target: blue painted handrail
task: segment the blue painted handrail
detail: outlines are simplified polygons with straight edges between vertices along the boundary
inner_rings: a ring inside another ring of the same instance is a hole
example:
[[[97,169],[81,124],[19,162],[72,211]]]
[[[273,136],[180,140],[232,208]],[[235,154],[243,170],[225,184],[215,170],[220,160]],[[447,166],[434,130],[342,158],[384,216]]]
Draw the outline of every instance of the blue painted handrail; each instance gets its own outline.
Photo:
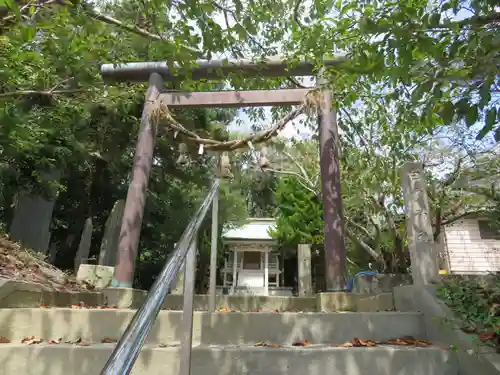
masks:
[[[354,287],[354,282],[357,277],[366,276],[373,276],[377,275],[377,272],[373,271],[360,271],[351,278],[347,283],[347,291],[351,293]]]

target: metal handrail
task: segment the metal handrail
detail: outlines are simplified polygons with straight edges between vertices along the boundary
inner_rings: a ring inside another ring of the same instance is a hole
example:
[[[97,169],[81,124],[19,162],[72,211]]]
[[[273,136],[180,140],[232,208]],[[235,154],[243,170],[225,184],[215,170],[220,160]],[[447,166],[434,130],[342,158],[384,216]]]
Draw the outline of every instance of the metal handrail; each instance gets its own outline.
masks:
[[[193,250],[189,258],[193,258],[194,253],[193,242],[196,243],[196,235],[200,228],[209,208],[217,195],[219,188],[220,180],[216,178],[208,194],[193,218],[187,226],[173,252],[136,313],[113,351],[100,374],[101,375],[127,375],[129,374],[154,323],[170,287],[185,260],[187,264],[190,259],[186,259],[189,250]],[[191,322],[189,322],[192,328],[192,302],[191,304],[191,313],[185,316],[190,316]],[[184,296],[192,300],[195,295],[186,296],[187,292]],[[189,340],[189,355],[191,350],[191,340]]]

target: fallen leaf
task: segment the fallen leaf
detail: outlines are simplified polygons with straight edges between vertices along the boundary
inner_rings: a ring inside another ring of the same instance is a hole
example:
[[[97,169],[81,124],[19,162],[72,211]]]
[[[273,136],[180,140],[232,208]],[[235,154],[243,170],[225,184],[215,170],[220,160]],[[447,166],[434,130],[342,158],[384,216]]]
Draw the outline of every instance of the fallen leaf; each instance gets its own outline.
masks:
[[[352,342],[346,342],[342,344],[333,345],[333,346],[340,347],[352,347],[354,346]]]
[[[103,339],[102,342],[103,343],[115,343],[118,341],[115,339],[107,338],[107,337]]]
[[[375,347],[377,346],[377,342],[373,340],[363,340],[358,338],[354,338],[352,341],[343,343],[343,344],[334,345],[332,346],[339,347]]]
[[[84,340],[80,340],[77,344],[76,342],[76,345],[81,346],[90,346],[90,343],[89,342]]]
[[[278,309],[274,309],[273,312],[278,313],[281,311]]]
[[[62,338],[58,338],[60,339],[53,339],[48,341],[48,344],[59,344],[62,340]]]
[[[0,343],[10,343],[10,340],[8,338],[0,336]]]
[[[46,305],[42,305],[40,306],[39,307],[39,308],[44,309],[49,309],[50,307]]]
[[[300,346],[302,347],[310,345],[309,341],[307,340],[302,340],[292,343],[292,346]]]
[[[35,336],[30,336],[32,337],[26,337],[20,342],[22,343],[30,345],[35,344],[39,344],[44,341],[43,340]]]
[[[450,346],[439,346],[440,349],[446,350],[450,350],[451,349]]]
[[[216,311],[221,312],[230,312],[230,310],[226,308],[220,308]]]
[[[94,307],[94,308],[101,309],[118,309],[118,307],[114,305],[110,305],[107,303],[105,303],[105,304]]]
[[[416,344],[416,340],[412,337],[400,337],[402,338],[398,338],[395,340],[401,344],[399,345],[404,345],[409,346],[414,345]]]
[[[389,345],[406,346],[427,347],[432,346],[432,343],[426,340],[418,340],[410,336],[405,337],[397,338],[385,341],[363,340],[364,339],[354,338],[352,341],[341,344],[333,345],[331,346],[338,347],[375,347],[378,345]]]
[[[407,340],[403,340],[399,338],[395,338],[397,339],[391,339],[381,343],[383,344],[400,346],[409,346],[413,344],[411,342],[410,344]]]
[[[263,341],[259,341],[261,342],[257,342],[254,346],[259,347],[265,347],[276,348],[280,348],[281,346],[277,344],[269,344]]]
[[[83,302],[84,301],[80,301],[79,303],[75,305],[71,305],[71,308],[74,309],[90,309],[91,307]]]
[[[70,341],[65,341],[66,344],[79,344],[82,340],[83,339],[79,338],[78,339],[74,341],[68,340]]]
[[[428,341],[426,340],[418,340],[411,336],[404,336],[404,337],[392,339],[390,340],[380,342],[379,344],[384,345],[409,346],[426,347],[433,345]]]
[[[118,309],[118,307],[116,306],[112,306],[105,304],[104,305],[100,305],[89,307],[91,309]]]
[[[486,332],[479,335],[479,337],[480,341],[484,343],[490,341],[494,339],[496,335],[496,333],[492,332]]]
[[[352,340],[352,342],[354,346],[359,347],[373,347],[377,346],[377,343],[375,341],[371,340],[363,340],[356,338]]]
[[[359,347],[363,346],[361,340],[357,339],[359,338],[354,338],[352,341],[353,346],[355,347]]]
[[[428,347],[432,345],[429,341],[425,340],[416,340],[416,341],[415,345],[419,347]]]

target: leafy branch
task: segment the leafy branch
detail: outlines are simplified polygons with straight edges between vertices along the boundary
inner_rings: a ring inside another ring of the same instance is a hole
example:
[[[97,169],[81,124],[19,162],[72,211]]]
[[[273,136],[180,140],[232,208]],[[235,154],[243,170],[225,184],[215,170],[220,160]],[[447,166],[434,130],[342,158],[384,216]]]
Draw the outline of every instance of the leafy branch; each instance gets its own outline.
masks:
[[[64,0],[44,0],[37,2],[29,2],[20,7],[17,13],[12,10],[8,10],[6,15],[3,16],[0,20],[1,21],[0,25],[9,26],[16,21],[19,17],[24,20],[32,19],[37,15],[39,10],[53,6],[63,6],[76,7],[76,4],[72,2]],[[92,6],[88,4],[82,4],[83,11],[91,18],[104,23],[117,27],[121,29],[146,38],[159,41],[173,43],[168,40],[169,36],[165,35],[154,34],[136,25],[132,25],[102,13],[92,8]],[[193,47],[181,43],[180,46],[184,49],[200,57],[204,54],[202,51]],[[30,18],[27,16],[33,13]],[[8,13],[13,12],[13,14]]]
[[[146,30],[135,25],[131,25],[123,22],[110,16],[105,15],[94,10],[86,9],[86,12],[93,18],[99,21],[112,25],[140,36],[155,40],[172,43],[171,41],[167,40],[168,35],[153,34]],[[200,50],[184,44],[179,44],[182,48],[194,54],[200,56],[204,53]]]
[[[61,95],[72,94],[80,92],[84,92],[88,90],[82,88],[81,89],[77,89],[45,90],[40,91],[36,90],[21,90],[3,93],[0,93],[0,98],[6,98],[20,96],[28,96],[35,95],[48,96]]]

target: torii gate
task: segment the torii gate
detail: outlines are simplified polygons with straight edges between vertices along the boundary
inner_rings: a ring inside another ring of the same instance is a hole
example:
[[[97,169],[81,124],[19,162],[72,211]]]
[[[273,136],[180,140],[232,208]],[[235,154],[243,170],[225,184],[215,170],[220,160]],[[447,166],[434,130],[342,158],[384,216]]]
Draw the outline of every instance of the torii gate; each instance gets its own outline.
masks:
[[[249,107],[279,105],[295,105],[303,103],[309,89],[293,89],[180,93],[166,91],[164,83],[183,76],[171,70],[166,62],[140,62],[120,64],[105,64],[101,66],[101,75],[106,82],[131,82],[138,83],[149,82],[137,143],[132,171],[132,176],[127,195],[121,227],[117,260],[112,285],[116,287],[132,288],[134,268],[143,216],[147,187],[152,165],[157,130],[156,125],[151,123],[149,115],[153,108],[153,104],[159,100],[169,108]],[[327,292],[345,291],[346,287],[346,263],[345,230],[341,192],[340,165],[340,146],[336,116],[332,106],[332,93],[326,86],[327,82],[322,76],[318,76],[317,85],[320,89],[319,112],[318,116],[320,147],[320,167],[322,182],[324,218],[325,273]],[[312,76],[316,73],[314,64],[304,61],[289,65],[283,58],[274,57],[259,61],[242,60],[198,60],[187,74],[192,80],[209,79],[222,79],[231,73],[243,73],[248,76],[255,75],[274,77],[291,76]],[[342,57],[322,60],[325,68],[338,65],[346,60]],[[173,67],[181,73],[186,72],[178,64]]]

